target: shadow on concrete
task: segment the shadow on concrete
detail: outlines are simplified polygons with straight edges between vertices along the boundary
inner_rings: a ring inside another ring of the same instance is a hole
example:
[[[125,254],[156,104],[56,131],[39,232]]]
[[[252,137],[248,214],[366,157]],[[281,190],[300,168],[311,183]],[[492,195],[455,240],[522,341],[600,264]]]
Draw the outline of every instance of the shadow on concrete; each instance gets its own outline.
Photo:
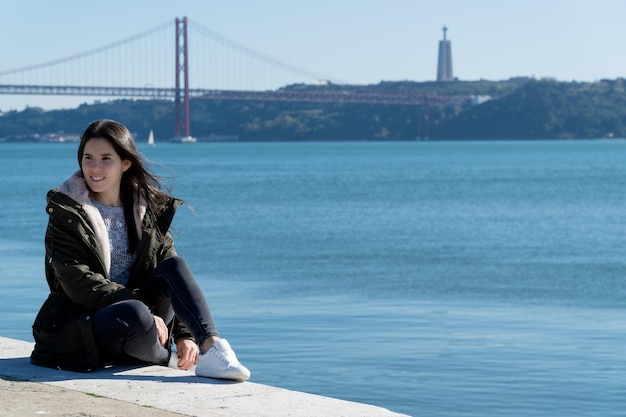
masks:
[[[29,357],[20,357],[16,358],[0,358],[0,376],[4,379],[16,381],[47,382],[55,382],[69,380],[91,380],[96,379],[109,380],[157,381],[167,383],[187,383],[217,385],[225,385],[242,384],[240,381],[199,377],[189,371],[178,370],[156,365],[147,365],[139,363],[122,364],[111,367],[98,369],[92,372],[84,373],[41,367],[32,364]]]

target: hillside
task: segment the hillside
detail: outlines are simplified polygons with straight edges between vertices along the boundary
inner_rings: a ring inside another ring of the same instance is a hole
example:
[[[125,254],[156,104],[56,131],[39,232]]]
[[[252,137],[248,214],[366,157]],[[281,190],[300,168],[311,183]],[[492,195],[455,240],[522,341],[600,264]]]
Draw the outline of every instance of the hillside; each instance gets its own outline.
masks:
[[[505,81],[457,81],[442,83],[431,82],[387,81],[368,86],[332,85],[291,85],[283,89],[323,89],[375,91],[400,91],[441,95],[491,96],[491,100],[474,106],[440,107],[432,106],[428,109],[405,105],[380,105],[207,100],[192,99],[190,113],[193,135],[206,140],[213,135],[230,135],[246,141],[279,140],[413,140],[426,137],[431,140],[468,139],[559,139],[613,137],[626,137],[626,99],[623,79],[605,80],[593,83],[562,82],[524,78],[513,78]],[[146,138],[150,129],[154,130],[157,141],[173,137],[174,107],[170,100],[114,100],[82,105],[74,109],[45,111],[38,108],[28,108],[22,111],[10,111],[0,115],[0,138],[11,140],[37,140],[37,136],[52,133],[78,134],[95,118],[112,118],[126,124],[139,140]]]
[[[617,137],[626,137],[626,97],[623,78],[615,80],[604,80],[594,83],[565,83],[547,80],[541,81],[531,80],[510,94],[468,109],[449,119],[440,119],[432,131],[433,137],[440,139],[562,139]]]

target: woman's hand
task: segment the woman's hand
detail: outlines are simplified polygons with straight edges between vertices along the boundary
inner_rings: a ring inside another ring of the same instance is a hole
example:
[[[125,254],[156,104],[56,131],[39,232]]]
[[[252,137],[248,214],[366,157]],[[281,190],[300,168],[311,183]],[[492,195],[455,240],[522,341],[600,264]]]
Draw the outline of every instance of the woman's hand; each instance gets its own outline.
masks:
[[[157,332],[159,340],[161,346],[165,346],[168,340],[168,329],[165,323],[161,317],[155,315],[153,316],[155,321]]]
[[[181,338],[176,342],[178,360],[178,366],[180,369],[187,370],[193,365],[197,362],[198,354],[198,349],[196,344],[193,339]]]

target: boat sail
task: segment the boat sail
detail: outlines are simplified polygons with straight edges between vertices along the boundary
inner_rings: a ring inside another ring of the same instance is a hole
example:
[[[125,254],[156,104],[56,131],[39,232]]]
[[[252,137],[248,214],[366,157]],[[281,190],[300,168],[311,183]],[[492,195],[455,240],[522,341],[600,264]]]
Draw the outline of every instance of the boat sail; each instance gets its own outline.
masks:
[[[153,130],[150,130],[148,138],[148,144],[151,146],[155,146],[154,135]]]

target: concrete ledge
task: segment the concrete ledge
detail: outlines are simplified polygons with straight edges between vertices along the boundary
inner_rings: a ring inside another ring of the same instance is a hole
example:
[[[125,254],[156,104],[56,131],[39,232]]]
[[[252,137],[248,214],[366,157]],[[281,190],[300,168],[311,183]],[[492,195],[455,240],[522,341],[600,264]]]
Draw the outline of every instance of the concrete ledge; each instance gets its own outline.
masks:
[[[0,410],[2,415],[13,415],[17,416],[39,414],[72,416],[77,415],[152,417],[183,415],[191,416],[258,417],[279,417],[283,416],[304,417],[340,416],[345,417],[400,417],[404,416],[379,407],[278,388],[251,382],[237,382],[197,377],[192,373],[160,366],[149,366],[134,368],[117,367],[84,374],[38,367],[30,364],[29,357],[33,347],[33,343],[0,337]]]

